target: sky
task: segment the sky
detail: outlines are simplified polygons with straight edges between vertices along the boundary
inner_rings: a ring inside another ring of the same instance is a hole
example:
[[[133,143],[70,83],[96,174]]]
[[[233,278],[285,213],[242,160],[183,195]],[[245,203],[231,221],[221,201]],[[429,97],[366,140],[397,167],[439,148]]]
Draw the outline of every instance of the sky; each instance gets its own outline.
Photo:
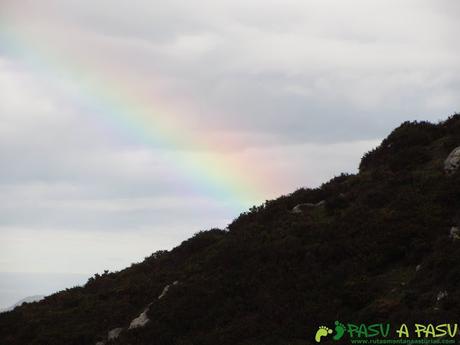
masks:
[[[250,207],[302,187],[314,187],[343,172],[356,173],[361,155],[375,147],[394,128],[406,120],[438,121],[460,110],[460,47],[458,43],[460,4],[455,0],[254,0],[124,1],[0,0],[0,244],[0,308],[8,306],[29,295],[45,294],[84,282],[85,278],[105,269],[118,270],[142,259],[158,249],[171,249],[197,231],[225,226]]]

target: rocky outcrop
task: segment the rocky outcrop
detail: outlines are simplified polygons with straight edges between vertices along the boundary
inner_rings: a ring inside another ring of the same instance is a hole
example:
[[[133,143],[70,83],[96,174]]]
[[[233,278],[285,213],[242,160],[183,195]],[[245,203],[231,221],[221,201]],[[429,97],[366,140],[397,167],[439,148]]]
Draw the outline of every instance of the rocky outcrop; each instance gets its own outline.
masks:
[[[107,338],[109,341],[117,339],[123,330],[123,328],[117,328],[110,330],[108,333]]]
[[[446,291],[439,291],[437,295],[436,301],[437,299],[438,303],[440,301],[448,296],[448,292]]]
[[[175,281],[171,284],[169,284],[165,286],[162,292],[158,297],[158,299],[162,299],[168,292],[171,286],[176,285],[180,282],[177,281]]]
[[[130,330],[133,329],[143,327],[150,321],[147,315],[148,312],[150,308],[153,303],[150,303],[147,307],[137,318],[133,319],[128,329]],[[165,286],[161,293],[158,297],[158,299],[162,299],[168,292],[171,286],[177,285],[180,282],[176,281],[175,281],[171,284],[169,284]]]
[[[460,240],[460,230],[459,228],[454,226],[450,229],[449,236],[452,240]]]
[[[302,203],[295,206],[291,211],[294,214],[301,214],[308,210],[323,206],[325,205],[325,201],[323,200],[317,203]]]
[[[459,146],[452,151],[447,158],[444,163],[444,167],[445,171],[448,175],[452,175],[453,174],[457,171],[460,166],[460,146]]]
[[[130,330],[143,327],[150,322],[150,320],[147,315],[149,310],[153,303],[153,302],[148,305],[138,317],[132,320],[128,328]],[[115,328],[108,332],[107,339],[109,342],[118,338],[121,333],[124,329],[122,328]],[[179,284],[179,281],[174,281],[173,283],[165,286],[161,293],[158,297],[158,299],[162,299],[168,292],[171,287],[175,285]],[[105,345],[105,342],[101,341],[96,343],[96,345]]]
[[[128,329],[131,330],[131,329],[143,327],[150,321],[147,315],[148,312],[150,308],[150,304],[138,317],[132,320]]]

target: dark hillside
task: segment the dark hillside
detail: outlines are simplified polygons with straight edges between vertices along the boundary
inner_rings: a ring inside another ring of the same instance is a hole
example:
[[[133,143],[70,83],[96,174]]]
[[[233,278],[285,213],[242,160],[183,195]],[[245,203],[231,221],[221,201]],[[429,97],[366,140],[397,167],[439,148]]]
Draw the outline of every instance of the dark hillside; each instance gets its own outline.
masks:
[[[319,325],[332,325],[335,320],[351,322],[455,322],[460,312],[460,235],[456,230],[460,219],[460,172],[445,173],[444,162],[453,149],[460,146],[460,115],[455,115],[438,124],[423,122],[405,122],[388,136],[378,148],[364,155],[358,175],[340,175],[316,189],[300,189],[291,194],[265,203],[239,216],[224,230],[215,229],[201,232],[169,252],[158,252],[122,271],[93,276],[83,287],[66,290],[48,297],[38,303],[27,304],[8,313],[0,314],[0,344],[55,345],[95,344],[99,341],[107,342],[108,331],[123,327],[119,336],[107,343],[150,345],[240,345],[301,344],[314,343],[313,336]],[[130,322],[144,311],[149,320],[145,325],[129,330]]]

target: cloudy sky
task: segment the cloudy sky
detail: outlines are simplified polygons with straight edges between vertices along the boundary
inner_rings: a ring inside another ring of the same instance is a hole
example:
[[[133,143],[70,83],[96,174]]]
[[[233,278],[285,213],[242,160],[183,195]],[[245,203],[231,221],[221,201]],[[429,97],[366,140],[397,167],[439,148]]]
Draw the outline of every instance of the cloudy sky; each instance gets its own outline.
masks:
[[[361,155],[375,146],[390,130],[405,120],[440,120],[459,110],[460,92],[460,47],[458,43],[460,4],[455,0],[314,0],[203,0],[177,1],[1,0],[0,11],[0,308],[28,295],[44,293],[84,281],[85,277],[105,269],[116,270],[141,260],[155,250],[171,248],[194,233],[214,226],[223,227],[249,206],[305,186],[313,187],[342,172],[355,172]]]

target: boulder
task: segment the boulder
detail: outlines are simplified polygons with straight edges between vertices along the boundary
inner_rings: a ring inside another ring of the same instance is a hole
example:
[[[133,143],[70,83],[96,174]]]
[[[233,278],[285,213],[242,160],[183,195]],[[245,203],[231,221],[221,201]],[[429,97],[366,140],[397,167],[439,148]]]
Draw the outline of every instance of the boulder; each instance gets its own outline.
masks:
[[[446,291],[439,291],[437,295],[436,301],[437,299],[438,303],[440,301],[446,297],[448,296],[448,292]]]
[[[452,151],[447,158],[444,163],[444,167],[445,171],[448,175],[451,175],[457,171],[460,166],[460,146],[459,146]]]
[[[123,330],[123,328],[116,328],[109,331],[107,337],[109,341],[112,340],[114,340],[119,337],[119,336]]]
[[[292,213],[297,214],[301,214],[305,211],[311,209],[312,209],[323,206],[325,205],[325,201],[323,200],[317,203],[302,203],[295,206],[291,211]]]
[[[459,228],[454,226],[450,229],[449,236],[452,240],[460,240],[460,230]]]
[[[150,321],[147,315],[149,308],[146,308],[137,318],[133,319],[131,323],[130,324],[129,329],[131,329],[143,327]]]

